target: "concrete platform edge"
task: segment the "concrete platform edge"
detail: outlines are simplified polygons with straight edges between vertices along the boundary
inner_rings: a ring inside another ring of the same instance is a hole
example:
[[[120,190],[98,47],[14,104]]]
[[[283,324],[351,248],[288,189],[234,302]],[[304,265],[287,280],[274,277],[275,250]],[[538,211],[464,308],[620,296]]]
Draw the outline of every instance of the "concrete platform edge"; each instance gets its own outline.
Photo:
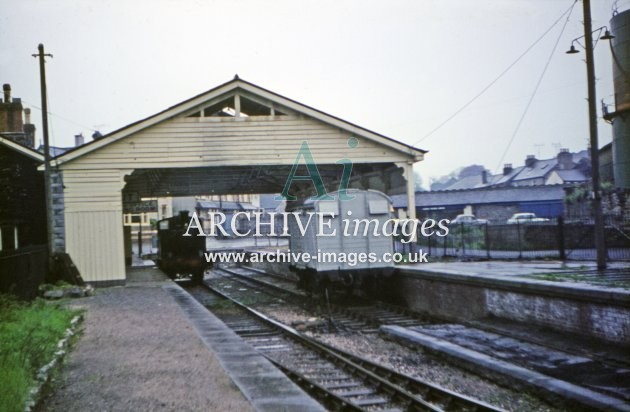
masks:
[[[259,354],[213,314],[176,284],[173,282],[162,286],[176,302],[209,350],[214,353],[221,365],[238,388],[257,411],[326,411],[323,407],[300,388],[263,356]]]
[[[630,411],[630,405],[622,400],[581,387],[492,357],[433,337],[416,331],[412,331],[399,326],[385,325],[380,328],[381,332],[394,339],[409,344],[420,346],[428,351],[440,354],[490,371],[496,374],[504,375],[540,392],[549,394],[576,402],[580,404],[601,410]]]

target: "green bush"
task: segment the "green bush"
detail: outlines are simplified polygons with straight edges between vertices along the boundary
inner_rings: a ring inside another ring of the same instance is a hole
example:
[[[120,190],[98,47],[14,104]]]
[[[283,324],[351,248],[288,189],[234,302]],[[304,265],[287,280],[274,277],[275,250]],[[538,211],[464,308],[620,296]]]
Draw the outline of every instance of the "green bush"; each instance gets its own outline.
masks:
[[[29,304],[18,302],[14,298],[4,295],[0,295],[0,384],[3,394],[0,398],[0,411],[22,411],[28,396],[29,391],[35,380],[37,372],[40,368],[51,360],[57,348],[57,343],[63,336],[72,318],[77,313],[61,307],[59,303],[51,303],[41,300],[37,300]]]

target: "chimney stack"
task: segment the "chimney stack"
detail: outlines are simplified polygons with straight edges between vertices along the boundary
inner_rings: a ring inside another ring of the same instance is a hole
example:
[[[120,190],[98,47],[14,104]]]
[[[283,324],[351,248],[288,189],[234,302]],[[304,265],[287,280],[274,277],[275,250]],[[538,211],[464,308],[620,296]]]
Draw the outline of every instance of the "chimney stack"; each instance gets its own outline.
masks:
[[[487,184],[488,182],[488,174],[486,170],[483,170],[481,174],[482,182],[482,184]]]
[[[22,111],[24,111],[24,115],[25,121],[23,125],[24,140],[24,144],[29,147],[35,148],[35,125],[32,124],[30,116],[31,114],[31,108],[26,108]]]
[[[537,161],[536,157],[533,155],[527,155],[525,162],[525,166],[530,168],[534,166]]]
[[[76,147],[80,146],[84,144],[84,138],[82,134],[82,133],[79,134],[74,136],[75,138],[75,147]]]
[[[11,101],[11,88],[10,84],[5,84],[3,85],[4,97],[4,102],[6,103],[10,103]]]
[[[561,148],[560,151],[557,156],[558,168],[560,170],[567,170],[572,169],[575,165],[573,162],[573,156],[569,151],[567,148]]]
[[[503,175],[505,176],[511,174],[513,170],[512,164],[511,163],[509,164],[505,164],[503,170]]]
[[[11,97],[11,88],[10,84],[3,84],[4,99],[0,104],[0,132],[19,133],[23,132],[23,109],[21,99]]]

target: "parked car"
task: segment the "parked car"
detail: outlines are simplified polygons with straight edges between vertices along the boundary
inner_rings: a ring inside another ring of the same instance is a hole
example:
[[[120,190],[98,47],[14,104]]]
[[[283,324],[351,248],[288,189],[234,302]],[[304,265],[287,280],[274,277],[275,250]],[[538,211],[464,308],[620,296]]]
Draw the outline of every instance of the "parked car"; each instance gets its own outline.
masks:
[[[462,224],[481,225],[489,223],[489,221],[485,219],[479,219],[474,216],[475,215],[465,214],[460,214],[456,216],[456,218],[450,221],[450,224]]]
[[[550,220],[546,218],[541,218],[536,216],[535,213],[531,213],[527,212],[528,213],[515,213],[511,218],[507,220],[507,224],[517,224],[532,223],[549,222]]]

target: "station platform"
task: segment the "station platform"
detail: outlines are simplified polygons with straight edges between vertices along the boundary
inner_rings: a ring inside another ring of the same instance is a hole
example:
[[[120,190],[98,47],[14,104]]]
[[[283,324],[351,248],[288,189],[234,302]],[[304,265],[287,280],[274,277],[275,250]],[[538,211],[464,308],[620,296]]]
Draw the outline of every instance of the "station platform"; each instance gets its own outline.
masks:
[[[543,280],[550,280],[551,276],[546,278],[542,275],[556,274],[559,281],[563,275],[574,275],[571,280],[578,282],[582,281],[587,284],[587,276],[597,273],[596,263],[592,261],[572,261],[568,262],[555,260],[492,260],[490,261],[453,261],[420,263],[397,266],[401,269],[410,269],[431,272],[466,276],[495,278],[498,276],[536,278]],[[623,278],[617,277],[619,281],[630,281],[630,261],[608,262],[607,269],[599,274],[600,279],[609,278],[614,274],[625,273]],[[625,286],[622,282],[618,286]],[[630,289],[630,282],[627,287]]]
[[[630,410],[630,262],[611,262],[605,271],[597,271],[595,262],[529,261],[442,261],[398,266],[390,285],[391,300],[437,319],[435,324],[414,328],[391,326],[381,327],[381,332],[393,339],[429,352],[490,378],[509,382],[517,387],[522,386],[551,401],[559,399],[598,410]]]
[[[82,335],[69,355],[49,395],[44,398],[37,408],[41,411],[120,410],[193,410],[324,411],[322,407],[276,368],[264,357],[258,354],[225,325],[155,267],[128,268],[126,287],[98,288],[94,296],[70,301],[69,306],[86,310]]]
[[[549,329],[554,331],[630,347],[630,262],[612,262],[605,271],[597,272],[594,262],[531,261],[488,261],[466,262],[434,262],[396,266],[396,272],[390,281],[388,290],[392,301],[405,305],[414,310],[446,320],[458,322],[483,320],[488,318],[501,319]]]

